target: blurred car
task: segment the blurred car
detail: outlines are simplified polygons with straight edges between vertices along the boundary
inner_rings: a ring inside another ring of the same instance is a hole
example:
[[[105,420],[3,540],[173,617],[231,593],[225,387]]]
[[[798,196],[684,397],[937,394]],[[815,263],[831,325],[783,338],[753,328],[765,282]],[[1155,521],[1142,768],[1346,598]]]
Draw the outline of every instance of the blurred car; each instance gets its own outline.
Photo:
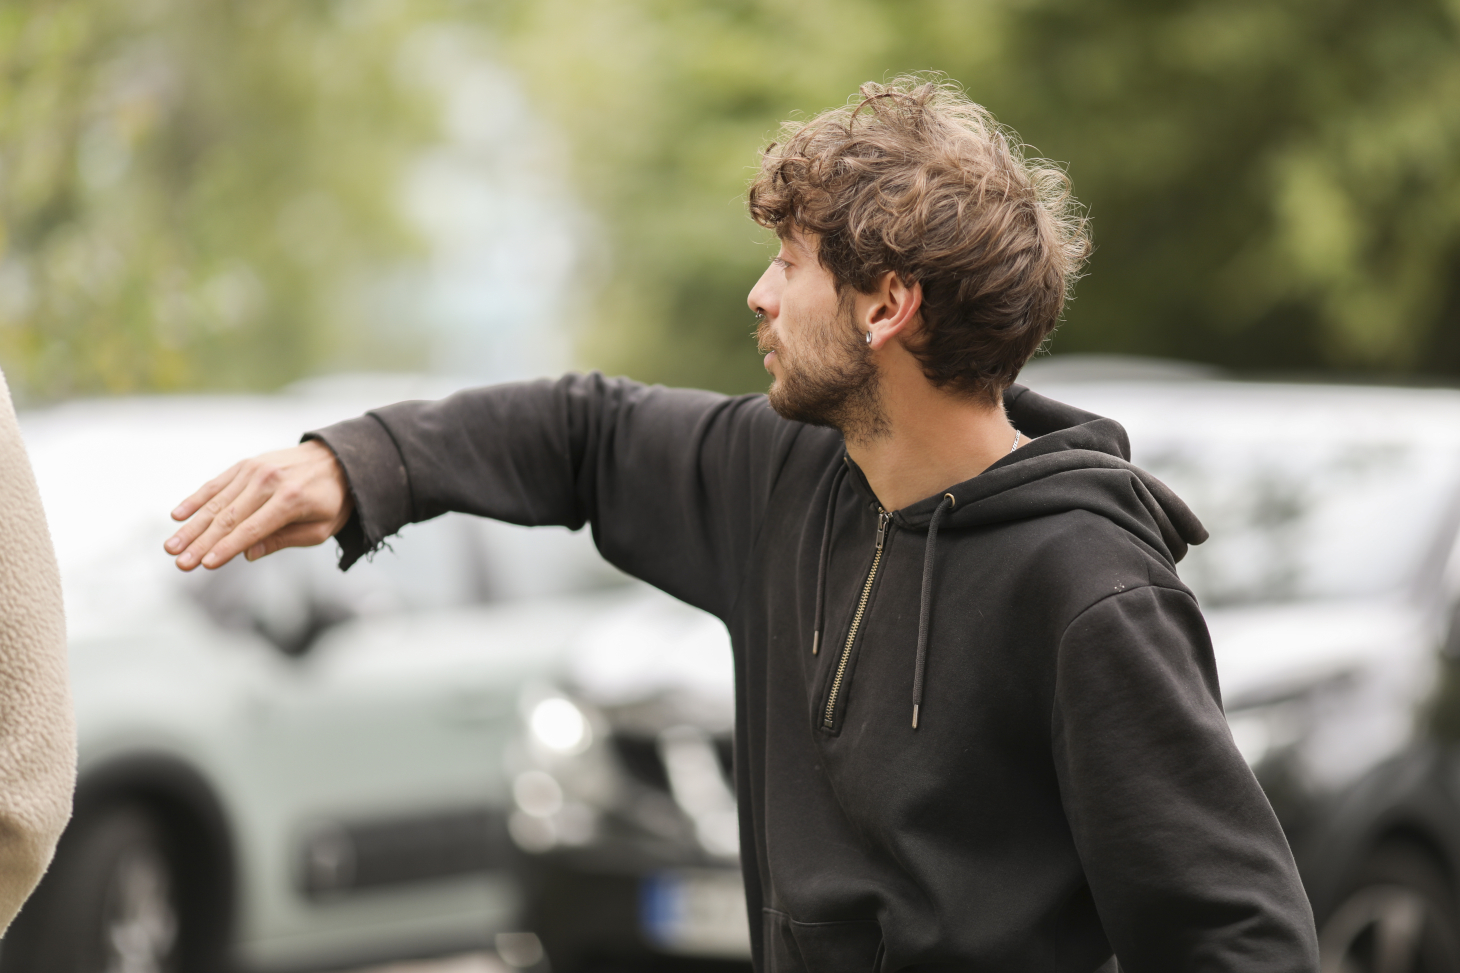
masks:
[[[1058,365],[1028,378],[1036,390],[1122,422],[1129,431],[1134,461],[1156,474],[1186,499],[1212,532],[1210,541],[1192,549],[1178,570],[1202,603],[1213,641],[1228,721],[1235,741],[1262,784],[1289,838],[1318,922],[1324,973],[1452,973],[1460,968],[1460,750],[1460,634],[1456,612],[1460,597],[1460,392],[1450,390],[1233,382],[1194,374],[1181,381],[1155,367],[1140,380],[1140,371],[1080,377],[1079,362]]]
[[[1129,431],[1135,460],[1170,484],[1204,520],[1213,537],[1180,563],[1180,574],[1199,596],[1212,632],[1230,729],[1283,822],[1322,931],[1323,973],[1456,973],[1460,962],[1460,627],[1455,622],[1460,596],[1460,391],[1227,382],[1200,368],[1137,360],[1064,358],[1034,364],[1024,379],[1039,392],[1121,421]],[[526,853],[530,898],[526,922],[541,937],[558,973],[618,962],[637,969],[657,957],[744,959],[748,940],[737,872],[729,745],[733,688],[723,630],[690,609],[648,603],[624,606],[577,633],[552,687],[534,686],[520,707],[521,728],[509,762],[514,779],[511,834]]]
[[[739,859],[739,836],[732,770],[734,703],[733,664],[728,633],[718,619],[653,592],[647,592],[598,617],[581,629],[565,653],[555,684],[530,687],[521,701],[521,732],[509,755],[515,809],[509,820],[510,835],[524,854],[524,878],[529,898],[524,924],[541,938],[555,973],[592,969],[749,969],[749,933]]]
[[[227,463],[376,402],[436,392],[366,386],[351,394],[313,392],[275,400],[124,402],[68,406],[24,420],[64,569],[83,748],[78,812],[51,873],[0,952],[0,970],[53,970],[298,970],[507,942],[509,958],[528,967],[544,943],[556,973],[616,963],[636,969],[685,961],[744,967],[748,950],[730,769],[733,683],[727,635],[716,620],[603,569],[586,537],[449,517],[408,529],[372,562],[340,576],[324,547],[200,576],[179,576],[157,549],[170,526],[161,510]],[[1130,432],[1135,458],[1186,497],[1213,534],[1179,566],[1209,618],[1232,735],[1273,802],[1294,849],[1320,925],[1325,973],[1460,971],[1460,625],[1460,392],[1247,383],[1151,362],[1052,360],[1025,373],[1036,390],[1121,421]],[[63,942],[92,958],[66,967],[35,962],[38,944]]]
[[[258,563],[183,576],[161,550],[171,506],[236,459],[296,441],[300,433],[385,400],[439,394],[443,389],[366,381],[302,389],[279,397],[141,399],[76,403],[25,415],[22,422],[62,566],[81,751],[76,811],[48,875],[0,947],[0,970],[11,973],[202,973],[320,969],[493,946],[501,932],[525,966],[534,960],[530,941],[515,937],[523,901],[507,824],[511,808],[506,764],[523,687],[544,681],[583,625],[629,598],[625,578],[603,565],[587,536],[449,516],[408,528],[380,556],[341,575],[331,546],[283,552]]]

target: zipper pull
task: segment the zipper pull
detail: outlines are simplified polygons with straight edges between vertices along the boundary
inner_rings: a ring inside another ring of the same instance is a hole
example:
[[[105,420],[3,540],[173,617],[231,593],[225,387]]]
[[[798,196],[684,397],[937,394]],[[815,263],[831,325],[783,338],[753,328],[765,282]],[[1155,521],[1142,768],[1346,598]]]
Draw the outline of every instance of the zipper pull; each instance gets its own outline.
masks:
[[[883,509],[879,507],[877,535],[876,536],[876,550],[880,552],[883,548],[885,539],[886,527],[890,519],[890,515]]]

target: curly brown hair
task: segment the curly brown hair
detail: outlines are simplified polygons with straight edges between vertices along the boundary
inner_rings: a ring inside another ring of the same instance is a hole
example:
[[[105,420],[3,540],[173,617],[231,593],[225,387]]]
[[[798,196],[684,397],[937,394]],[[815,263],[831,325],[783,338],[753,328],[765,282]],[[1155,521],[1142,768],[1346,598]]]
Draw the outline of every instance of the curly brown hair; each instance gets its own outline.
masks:
[[[1026,157],[1018,136],[946,79],[914,75],[861,86],[860,98],[801,123],[783,123],[783,139],[766,147],[747,199],[752,219],[784,236],[796,229],[818,237],[820,263],[831,273],[839,291],[848,286],[868,294],[889,270],[907,284],[922,284],[922,338],[914,350],[930,382],[994,404],[1057,325],[1068,293],[1091,249],[1087,222],[1063,170],[1045,160]]]

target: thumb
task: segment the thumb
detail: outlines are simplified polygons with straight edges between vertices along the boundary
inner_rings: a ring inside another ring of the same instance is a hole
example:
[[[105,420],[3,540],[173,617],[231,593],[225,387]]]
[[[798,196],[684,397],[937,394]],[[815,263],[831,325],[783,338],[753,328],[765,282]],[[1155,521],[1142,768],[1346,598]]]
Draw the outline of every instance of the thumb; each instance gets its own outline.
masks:
[[[318,545],[328,540],[332,535],[328,525],[317,522],[289,524],[248,548],[245,554],[246,559],[251,562],[288,547],[304,547]]]

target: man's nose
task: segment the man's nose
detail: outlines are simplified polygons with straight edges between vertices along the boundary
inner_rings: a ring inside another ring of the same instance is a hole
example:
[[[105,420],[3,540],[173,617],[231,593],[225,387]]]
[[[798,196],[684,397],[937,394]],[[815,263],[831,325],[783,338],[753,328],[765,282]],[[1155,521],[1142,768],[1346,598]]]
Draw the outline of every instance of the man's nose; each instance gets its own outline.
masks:
[[[764,314],[767,318],[775,318],[778,314],[778,302],[776,293],[769,279],[773,267],[768,267],[750,291],[747,298],[747,303],[751,311],[758,315]]]

